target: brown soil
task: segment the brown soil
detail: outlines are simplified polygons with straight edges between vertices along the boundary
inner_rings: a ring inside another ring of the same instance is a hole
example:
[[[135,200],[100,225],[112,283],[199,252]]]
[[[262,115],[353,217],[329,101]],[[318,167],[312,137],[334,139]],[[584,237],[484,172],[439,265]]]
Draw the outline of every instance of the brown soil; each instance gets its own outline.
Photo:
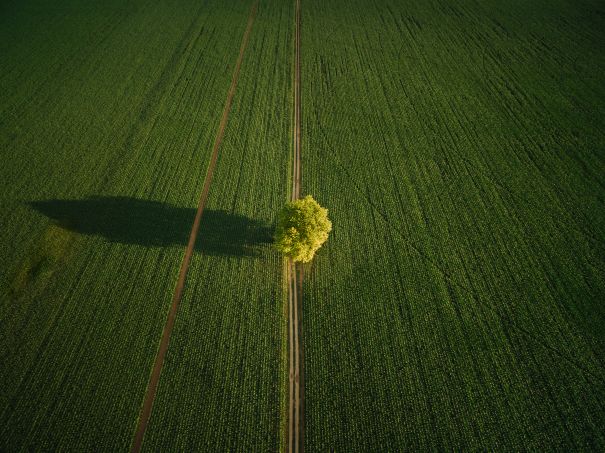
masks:
[[[181,266],[178,280],[172,300],[172,304],[163,331],[158,350],[139,417],[137,429],[131,451],[140,452],[145,433],[150,417],[160,377],[165,356],[168,349],[170,337],[174,324],[179,303],[182,297],[187,274],[197,237],[202,216],[208,195],[219,151],[223,138],[236,87],[241,66],[258,6],[258,0],[251,7],[246,29],[244,33],[238,57],[221,119],[215,140],[210,162],[188,243]]]

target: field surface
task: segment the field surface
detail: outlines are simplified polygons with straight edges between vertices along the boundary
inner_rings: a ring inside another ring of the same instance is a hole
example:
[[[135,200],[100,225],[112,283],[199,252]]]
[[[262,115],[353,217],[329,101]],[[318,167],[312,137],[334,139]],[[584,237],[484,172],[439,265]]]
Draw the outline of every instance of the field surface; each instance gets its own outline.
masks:
[[[600,2],[535,1],[332,1],[306,0],[302,19],[303,193],[311,193],[329,209],[334,226],[331,238],[308,270],[304,283],[305,447],[310,451],[542,449],[605,449],[605,253],[605,58],[605,11]]]
[[[282,356],[285,349],[284,285],[282,260],[271,245],[273,218],[288,196],[288,161],[290,157],[291,89],[291,66],[289,62],[293,11],[291,2],[272,0],[260,2],[240,73],[237,92],[214,175],[209,198],[200,228],[199,240],[203,250],[205,244],[221,244],[219,253],[200,253],[193,256],[183,299],[177,319],[143,450],[156,451],[277,451],[283,441],[284,382],[287,364]],[[222,214],[208,216],[206,212]]]
[[[301,0],[301,196],[312,194],[329,212],[334,228],[326,245],[303,271],[302,312],[304,448],[308,451],[480,450],[605,450],[605,47],[605,7],[597,0],[479,0],[402,2],[395,0]],[[0,5],[0,430],[0,451],[128,451],[132,445],[148,383],[171,303],[253,0],[22,1]],[[270,245],[277,210],[293,195],[295,0],[259,0],[187,278],[142,447],[143,451],[285,451],[288,421],[287,264]]]
[[[35,449],[125,450],[129,448],[186,244],[251,3],[197,2],[63,2],[19,2],[3,7],[0,44],[1,125],[0,146],[2,150],[0,216],[0,301],[0,450]],[[198,251],[207,255],[233,255],[220,235],[198,243]],[[206,221],[218,224],[249,221],[228,210],[208,212]]]

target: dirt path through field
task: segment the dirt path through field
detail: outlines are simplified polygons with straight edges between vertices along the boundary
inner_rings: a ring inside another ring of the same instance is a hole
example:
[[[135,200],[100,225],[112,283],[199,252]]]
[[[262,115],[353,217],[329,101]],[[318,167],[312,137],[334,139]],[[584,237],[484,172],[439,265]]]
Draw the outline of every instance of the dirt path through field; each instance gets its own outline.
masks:
[[[204,182],[202,191],[188,243],[181,266],[179,276],[172,300],[172,304],[163,331],[157,355],[153,367],[139,417],[137,429],[131,451],[140,452],[145,433],[150,417],[164,361],[168,348],[170,337],[174,324],[179,303],[182,297],[187,274],[197,237],[202,216],[216,164],[219,149],[222,142],[236,87],[241,66],[258,6],[257,0],[251,8],[242,41],[228,94],[214,144],[210,162]]]
[[[303,451],[303,413],[304,387],[301,338],[302,328],[302,292],[303,268],[290,260],[288,264],[288,303],[289,307],[288,312],[289,374],[289,402],[288,425],[288,451],[293,452]],[[300,0],[296,0],[295,29],[294,100],[294,152],[292,178],[292,188],[291,199],[296,201],[300,196],[301,168],[301,108],[300,85],[300,28],[301,23],[300,6]]]

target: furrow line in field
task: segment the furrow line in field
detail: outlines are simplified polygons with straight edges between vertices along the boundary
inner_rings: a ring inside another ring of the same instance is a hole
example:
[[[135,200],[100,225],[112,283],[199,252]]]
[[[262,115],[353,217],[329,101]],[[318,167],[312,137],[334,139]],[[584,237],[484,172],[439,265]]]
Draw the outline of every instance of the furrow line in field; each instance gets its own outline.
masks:
[[[150,417],[164,361],[167,351],[171,334],[175,321],[179,303],[182,297],[188,269],[190,264],[202,217],[218,156],[218,152],[223,139],[236,88],[242,62],[256,14],[258,4],[258,0],[251,7],[246,28],[243,37],[227,98],[215,140],[211,157],[194,221],[181,266],[179,276],[173,297],[171,306],[163,332],[139,417],[138,424],[131,451],[140,452],[145,433]]]

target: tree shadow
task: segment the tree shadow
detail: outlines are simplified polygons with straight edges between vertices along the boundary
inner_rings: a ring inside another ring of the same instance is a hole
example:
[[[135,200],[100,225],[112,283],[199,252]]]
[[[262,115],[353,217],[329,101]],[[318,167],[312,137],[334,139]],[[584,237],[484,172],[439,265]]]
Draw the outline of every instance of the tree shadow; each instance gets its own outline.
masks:
[[[77,200],[59,200],[55,199],[29,202],[30,207],[54,221],[64,229],[86,235],[99,236],[111,242],[152,247],[187,246],[196,211],[194,208],[185,208],[159,202],[125,197],[94,197]],[[265,222],[220,210],[212,210],[204,209],[195,249],[209,255],[240,256],[258,256],[263,246],[271,242],[271,227]]]

